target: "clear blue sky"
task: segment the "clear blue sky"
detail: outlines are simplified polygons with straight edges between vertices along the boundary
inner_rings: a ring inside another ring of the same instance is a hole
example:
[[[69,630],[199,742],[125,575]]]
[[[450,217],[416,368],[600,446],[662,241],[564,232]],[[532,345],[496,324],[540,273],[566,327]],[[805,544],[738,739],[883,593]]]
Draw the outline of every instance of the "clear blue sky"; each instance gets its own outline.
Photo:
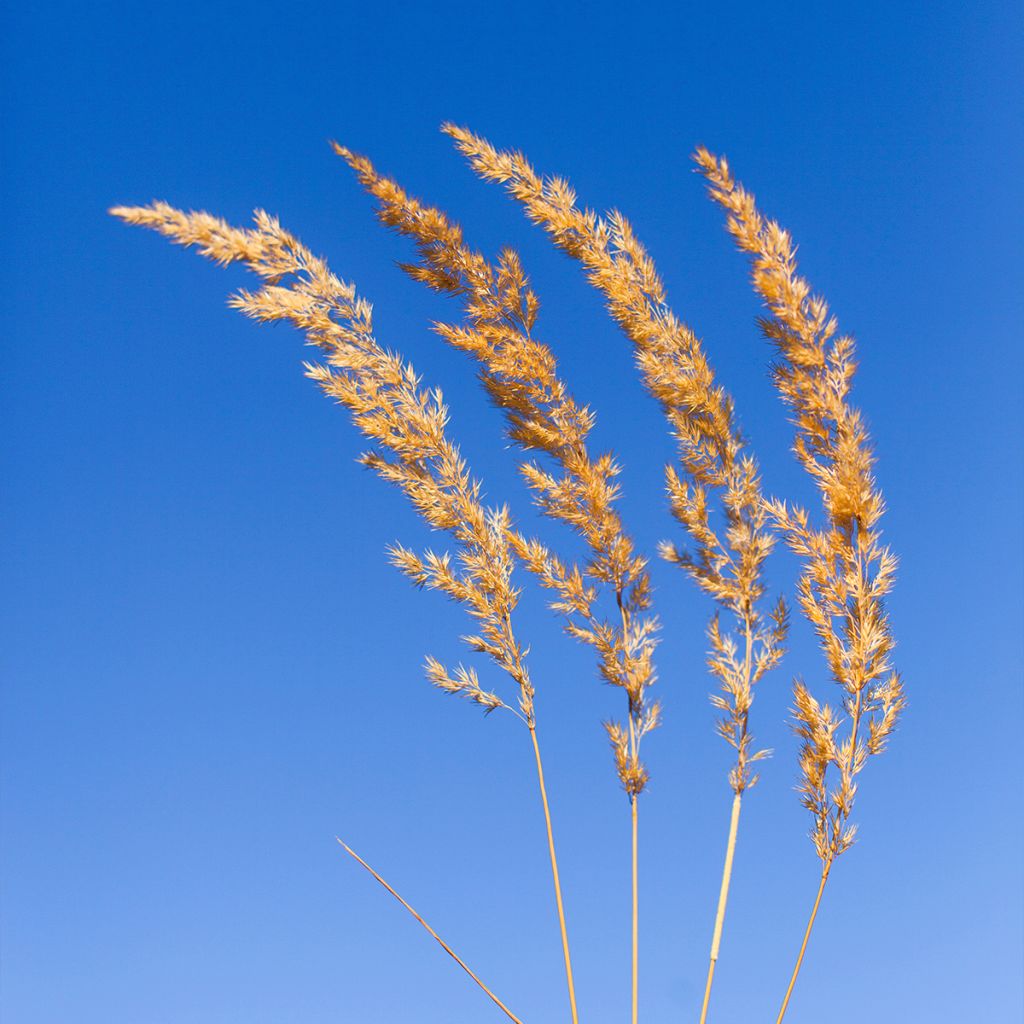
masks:
[[[861,345],[856,395],[872,427],[901,576],[890,606],[911,707],[890,751],[865,774],[857,809],[862,841],[836,868],[789,1019],[795,1024],[922,1021],[1009,1024],[1022,1020],[1021,606],[1021,19],[1015,4],[643,4],[462,4],[10,4],[3,18],[4,432],[3,1013],[9,1024],[226,1024],[489,1021],[501,1018],[390,899],[336,848],[342,834],[424,912],[529,1024],[566,1021],[561,968],[527,734],[513,720],[481,716],[431,690],[420,675],[423,655],[460,658],[461,611],[415,590],[384,562],[386,544],[427,540],[402,498],[354,464],[362,445],[345,418],[300,375],[301,338],[246,322],[224,302],[245,279],[108,218],[107,206],[159,198],[243,220],[256,205],[276,213],[376,304],[379,332],[450,398],[453,430],[490,495],[554,542],[566,535],[537,521],[470,366],[428,332],[427,321],[457,314],[394,267],[409,249],[374,223],[370,205],[325,142],[336,136],[463,221],[477,247],[519,246],[544,304],[537,331],[555,347],[572,387],[599,412],[598,441],[620,453],[628,521],[644,546],[675,535],[660,489],[671,442],[633,374],[628,348],[576,271],[495,187],[478,182],[435,128],[450,118],[527,152],[542,170],[569,174],[588,205],[622,207],[656,256],[675,308],[701,332],[763,464],[768,491],[814,501],[788,450],[790,430],[769,381],[745,269],[687,161],[697,142],[726,153],[742,178],[799,239],[802,267]],[[701,637],[709,605],[677,571],[655,564],[665,727],[647,742],[654,782],[642,805],[642,1016],[651,1024],[697,1019],[728,813],[727,749],[713,736]],[[585,1023],[621,1022],[628,1011],[628,818],[599,723],[621,704],[531,591],[520,616],[532,656]],[[831,693],[816,649],[803,626],[782,669],[761,685],[755,731],[775,752],[745,810],[713,1008],[718,1023],[773,1020],[816,882],[816,861],[794,792],[796,742],[785,725],[792,675]],[[790,586],[796,567],[785,555],[772,563],[775,583]]]

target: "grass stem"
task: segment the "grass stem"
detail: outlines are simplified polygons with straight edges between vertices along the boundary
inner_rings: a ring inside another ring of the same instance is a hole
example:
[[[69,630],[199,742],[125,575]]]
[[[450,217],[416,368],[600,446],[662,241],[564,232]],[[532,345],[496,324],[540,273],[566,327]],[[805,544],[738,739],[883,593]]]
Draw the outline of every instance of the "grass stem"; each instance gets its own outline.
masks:
[[[573,976],[563,902],[549,806],[544,779],[542,761],[535,726],[530,725],[530,733],[535,755],[538,780],[545,818],[555,896],[558,914],[572,1020],[573,1024],[578,1024],[578,1017]]]
[[[631,796],[632,836],[632,1019],[632,1024],[637,1024],[638,1018],[638,797],[636,793]]]
[[[741,805],[741,794],[736,793],[733,801],[725,860],[711,946],[709,966],[700,1020],[700,1024],[705,1024],[707,1017],[715,968],[718,957],[731,878]]]
[[[776,1023],[781,1024],[787,1009],[801,966],[829,874],[830,865],[827,861],[823,869],[820,883],[793,972]]]
[[[404,907],[473,980],[484,992],[505,1014],[515,1024],[524,1024],[483,982],[435,931],[391,885],[345,843],[336,836],[337,841],[347,853],[361,865]]]

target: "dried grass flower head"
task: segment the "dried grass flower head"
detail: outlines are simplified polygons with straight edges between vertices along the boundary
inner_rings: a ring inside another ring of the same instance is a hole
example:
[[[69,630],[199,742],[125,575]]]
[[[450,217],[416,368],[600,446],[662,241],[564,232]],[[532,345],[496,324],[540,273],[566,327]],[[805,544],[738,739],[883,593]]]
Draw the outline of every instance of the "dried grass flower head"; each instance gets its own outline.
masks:
[[[737,752],[729,782],[738,795],[757,781],[750,766],[768,752],[754,749],[748,723],[754,684],[782,658],[788,614],[781,598],[767,611],[762,610],[764,564],[775,543],[761,492],[759,470],[737,426],[733,400],[717,381],[698,335],[672,312],[655,265],[627,219],[616,210],[603,217],[577,206],[575,192],[564,178],[540,176],[522,153],[500,150],[468,130],[448,123],[444,128],[481,178],[503,184],[531,220],[547,230],[556,245],[581,264],[591,283],[603,295],[609,312],[631,341],[641,378],[649,393],[658,401],[678,445],[679,466],[666,466],[666,482],[672,513],[689,536],[690,551],[668,542],[661,545],[661,555],[681,567],[735,619],[736,636],[722,632],[717,615],[709,625],[709,666],[722,688],[711,700],[721,714],[718,731]],[[717,501],[720,523],[713,520],[712,505]]]
[[[401,265],[410,276],[436,291],[460,299],[465,314],[462,323],[435,323],[436,332],[450,345],[470,354],[480,366],[480,379],[488,395],[505,416],[509,437],[522,451],[546,456],[548,468],[533,459],[522,461],[520,469],[538,507],[546,516],[569,525],[586,544],[589,554],[581,566],[567,561],[543,542],[514,533],[511,539],[515,552],[542,585],[556,593],[552,607],[564,616],[567,632],[595,648],[603,681],[626,691],[628,707],[627,727],[608,722],[617,773],[626,792],[634,797],[644,789],[650,774],[640,758],[641,739],[660,721],[660,704],[647,696],[653,682],[657,622],[650,613],[650,581],[645,558],[638,553],[617,509],[619,467],[612,453],[592,454],[587,443],[596,419],[590,408],[578,402],[560,375],[553,349],[534,335],[540,304],[516,252],[505,247],[493,263],[467,245],[462,228],[441,211],[410,195],[397,181],[378,172],[368,159],[336,144],[334,149],[351,165],[364,189],[377,200],[380,221],[415,243],[417,261]]]
[[[525,661],[525,650],[513,632],[512,615],[521,593],[511,584],[518,540],[507,507],[486,508],[481,499],[481,488],[447,435],[448,412],[438,389],[423,390],[411,365],[379,344],[373,333],[371,306],[273,218],[257,210],[254,229],[239,229],[206,213],[187,213],[157,201],[147,207],[117,207],[110,212],[128,223],[148,227],[220,264],[243,263],[265,281],[257,292],[240,291],[230,304],[260,322],[286,321],[299,328],[325,355],[325,363],[306,364],[306,372],[324,392],[348,409],[358,429],[376,445],[362,457],[363,463],[400,488],[427,524],[452,536],[459,545],[456,558],[428,551],[420,555],[398,544],[389,550],[393,563],[417,585],[439,590],[461,604],[476,622],[478,631],[464,639],[474,651],[485,653],[517,684],[517,708],[481,686],[475,669],[458,666],[452,673],[433,657],[426,659],[426,678],[444,692],[470,700],[489,714],[497,709],[509,710],[527,725],[532,743],[545,824],[573,1024],[578,1021],[566,921],[549,804],[536,728],[534,689]],[[521,1022],[388,884],[360,858],[356,857],[413,915],[511,1020]]]
[[[840,333],[827,304],[798,273],[791,235],[759,212],[753,196],[734,180],[727,162],[702,148],[694,156],[708,183],[710,196],[728,212],[727,225],[739,248],[751,258],[753,283],[770,313],[758,322],[779,357],[773,368],[774,384],[793,413],[796,430],[794,454],[816,483],[822,500],[823,524],[813,527],[808,511],[777,500],[770,503],[771,515],[804,566],[797,593],[801,609],[815,629],[833,679],[843,689],[841,711],[815,699],[802,682],[795,685],[795,713],[798,732],[804,742],[801,755],[803,800],[814,817],[813,840],[825,866],[851,846],[857,829],[850,821],[859,775],[868,758],[883,751],[906,704],[902,681],[890,662],[894,641],[884,600],[894,582],[897,559],[881,541],[879,524],[885,505],[874,476],[874,458],[861,412],[849,402],[855,365],[853,339]],[[838,783],[829,790],[829,777],[835,771]]]
[[[833,677],[843,692],[839,709],[817,700],[800,680],[794,685],[794,715],[800,739],[801,797],[813,820],[811,836],[821,864],[821,880],[776,1023],[781,1024],[787,1011],[833,862],[854,844],[857,826],[851,820],[860,775],[869,757],[882,753],[906,704],[902,681],[890,662],[894,642],[884,602],[893,585],[897,559],[880,541],[879,522],[885,506],[873,472],[874,461],[862,415],[848,400],[855,367],[853,338],[841,334],[827,304],[798,272],[790,233],[759,213],[753,196],[734,180],[727,162],[700,147],[693,157],[707,181],[710,197],[727,211],[727,226],[740,250],[750,256],[753,285],[769,311],[759,324],[779,357],[772,374],[777,390],[793,412],[796,431],[794,454],[819,487],[824,522],[814,527],[807,511],[777,500],[769,505],[772,518],[804,565],[797,592],[801,609],[814,628]]]
[[[534,719],[534,689],[510,621],[520,593],[511,583],[515,557],[510,547],[510,517],[507,507],[485,508],[479,483],[473,479],[455,444],[447,436],[448,413],[439,389],[422,389],[412,366],[380,345],[373,334],[372,307],[272,217],[257,210],[254,229],[237,228],[207,213],[186,213],[159,201],[145,207],[117,207],[111,212],[128,223],[148,227],[222,265],[241,262],[266,282],[257,292],[240,291],[229,304],[262,323],[287,321],[305,333],[308,343],[323,350],[324,363],[306,363],[306,373],[328,395],[348,409],[357,428],[376,444],[360,460],[402,491],[429,526],[449,533],[459,545],[457,558],[428,551],[420,556],[399,545],[391,549],[392,562],[418,585],[437,589],[461,604],[478,623],[479,633],[466,639],[472,649],[488,654],[515,681],[518,691],[518,713],[530,724]],[[475,671],[460,666],[452,675],[432,658],[427,663],[428,679],[447,692],[471,699],[487,712],[507,706],[497,695],[480,687]]]
[[[714,928],[701,1024],[706,1018],[728,894],[742,795],[759,779],[752,766],[770,752],[754,747],[749,718],[756,683],[781,660],[788,628],[787,609],[781,597],[767,612],[761,605],[766,591],[763,566],[774,545],[756,463],[737,427],[732,398],[717,381],[697,334],[671,311],[656,266],[626,218],[615,209],[603,217],[577,206],[575,192],[564,178],[541,178],[521,153],[501,151],[468,130],[450,124],[443,127],[480,177],[503,184],[532,220],[547,231],[557,246],[580,263],[592,285],[603,295],[609,313],[631,341],[642,381],[665,415],[678,445],[679,465],[665,467],[670,510],[689,536],[689,551],[669,542],[661,544],[661,556],[683,568],[733,619],[734,632],[723,632],[717,611],[708,627],[708,665],[721,687],[710,699],[720,714],[716,729],[736,753],[727,778],[734,794],[723,876]],[[622,735],[611,732],[613,744],[625,742]],[[718,518],[714,518],[710,507],[717,502]]]
[[[660,544],[661,556],[684,571],[717,606],[706,633],[718,732],[731,748],[732,810],[700,1020],[706,1024],[722,934],[743,796],[758,781],[757,763],[769,753],[754,744],[750,718],[756,686],[784,655],[788,626],[787,604],[768,598],[767,561],[779,535],[802,560],[796,603],[815,631],[841,700],[825,702],[802,680],[793,685],[793,716],[799,743],[800,797],[813,819],[811,834],[822,869],[818,889],[777,1023],[786,1013],[831,868],[855,839],[854,807],[861,771],[885,748],[906,705],[902,681],[892,664],[893,637],[885,602],[895,579],[896,559],[880,538],[883,503],[866,426],[850,395],[855,368],[853,343],[798,272],[790,234],[763,216],[724,160],[698,148],[694,159],[738,246],[751,259],[753,283],[767,310],[759,325],[776,352],[771,379],[794,417],[794,453],[819,490],[821,516],[764,494],[758,463],[743,435],[732,398],[715,373],[700,336],[673,311],[653,259],[622,212],[583,209],[566,179],[540,176],[521,153],[499,149],[466,129],[443,126],[480,178],[500,183],[563,252],[577,262],[630,343],[641,380],[666,417],[678,453],[666,470],[667,503],[686,540]],[[553,346],[539,336],[540,303],[517,252],[505,247],[491,260],[468,244],[462,228],[443,211],[416,198],[364,157],[334,145],[376,203],[379,220],[412,243],[416,256],[401,266],[413,279],[458,302],[459,314],[433,325],[438,336],[476,361],[480,382],[505,419],[507,436],[520,453],[521,474],[540,513],[570,528],[585,552],[575,559],[517,529],[506,506],[490,506],[449,434],[448,412],[439,389],[425,388],[409,363],[376,340],[370,305],[274,218],[257,210],[253,228],[239,228],[206,213],[185,212],[162,202],[110,211],[122,220],[152,229],[220,264],[242,263],[262,280],[259,289],[237,292],[230,304],[258,322],[290,322],[323,356],[304,370],[322,391],[344,407],[372,446],[360,461],[401,490],[427,526],[449,535],[455,553],[391,546],[388,557],[416,586],[438,590],[462,605],[475,624],[465,642],[511,678],[514,700],[484,685],[474,667],[426,658],[426,678],[443,692],[471,701],[487,715],[506,710],[526,724],[532,742],[573,1024],[578,1012],[552,820],[537,734],[535,690],[512,619],[521,594],[512,576],[519,565],[550,593],[567,633],[594,649],[601,679],[625,692],[627,717],[606,723],[617,776],[629,798],[632,832],[632,1022],[638,1022],[638,798],[649,782],[640,742],[660,721],[660,703],[650,698],[658,633],[648,562],[627,529],[620,510],[619,464],[613,452],[593,451],[594,411],[576,398],[559,369]],[[380,874],[343,843],[343,847],[389,891],[514,1024],[521,1022]]]

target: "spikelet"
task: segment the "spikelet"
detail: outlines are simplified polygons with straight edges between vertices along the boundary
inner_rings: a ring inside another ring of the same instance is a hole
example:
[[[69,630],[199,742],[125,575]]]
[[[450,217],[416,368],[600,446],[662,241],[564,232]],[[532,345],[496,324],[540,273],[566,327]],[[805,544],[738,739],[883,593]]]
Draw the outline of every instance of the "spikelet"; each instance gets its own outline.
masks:
[[[657,724],[661,709],[645,695],[654,678],[655,619],[648,615],[650,586],[645,559],[637,554],[616,507],[618,467],[612,455],[591,456],[586,443],[595,415],[576,401],[560,376],[552,349],[532,336],[539,306],[516,252],[505,248],[494,264],[466,245],[462,229],[442,212],[409,195],[397,182],[377,172],[369,160],[335,144],[336,152],[350,164],[364,188],[378,201],[378,219],[415,243],[418,262],[402,265],[408,274],[436,291],[458,297],[464,306],[465,323],[434,325],[444,340],[478,360],[485,391],[506,416],[509,437],[524,451],[544,453],[558,470],[554,474],[534,461],[523,462],[521,471],[542,512],[571,526],[586,543],[591,553],[583,566],[567,565],[543,543],[512,533],[512,547],[523,562],[557,596],[552,606],[564,615],[569,633],[597,649],[601,678],[627,692],[629,713],[629,730],[618,728],[626,747],[614,746],[617,775],[630,796],[643,790],[649,775],[639,756],[641,738]],[[604,619],[597,607],[602,591],[614,598],[614,622]]]
[[[308,342],[324,351],[324,364],[306,364],[306,373],[326,393],[348,409],[357,428],[376,445],[360,460],[402,491],[429,526],[449,533],[459,545],[457,559],[427,551],[422,556],[398,545],[389,550],[391,561],[419,586],[437,589],[461,604],[478,624],[479,634],[465,639],[473,649],[484,653],[513,678],[518,690],[518,710],[509,707],[495,694],[481,688],[475,671],[459,666],[452,675],[432,657],[426,663],[427,678],[442,690],[471,700],[488,712],[507,707],[534,727],[534,690],[510,621],[519,596],[511,581],[515,557],[510,545],[511,523],[507,508],[488,509],[482,504],[480,487],[446,433],[448,414],[439,390],[423,390],[413,368],[397,355],[382,348],[373,334],[371,306],[268,214],[257,210],[254,229],[239,229],[206,213],[186,213],[159,201],[147,207],[117,207],[110,212],[128,223],[148,227],[222,265],[240,261],[266,282],[258,291],[238,293],[229,304],[260,322],[287,321],[304,332]]]
[[[799,606],[814,627],[834,680],[842,687],[844,720],[834,708],[817,703],[802,684],[795,686],[795,726],[803,741],[801,760],[803,800],[815,819],[812,837],[825,868],[852,844],[856,830],[849,822],[857,789],[856,778],[870,756],[882,752],[906,703],[901,680],[889,658],[894,644],[884,601],[894,581],[896,558],[881,542],[878,525],[885,505],[873,475],[873,457],[861,413],[848,402],[855,365],[853,339],[841,335],[824,299],[813,295],[809,283],[798,274],[791,235],[759,212],[753,196],[734,180],[727,163],[700,147],[693,158],[708,181],[710,195],[728,214],[727,225],[739,248],[751,258],[753,284],[770,312],[759,324],[780,357],[772,372],[776,387],[793,412],[796,433],[794,452],[821,492],[824,526],[812,527],[807,511],[777,501],[770,504],[771,515],[804,566],[798,589]],[[831,790],[828,780],[835,772],[839,779]]]
[[[738,795],[757,781],[749,765],[769,753],[755,750],[748,725],[754,685],[782,659],[788,616],[781,598],[766,614],[762,609],[764,564],[774,544],[761,491],[757,462],[744,448],[743,439],[735,422],[732,399],[716,381],[698,336],[667,306],[665,291],[652,260],[623,215],[615,210],[603,217],[577,207],[575,194],[565,179],[540,177],[522,154],[500,151],[469,131],[449,124],[443,127],[482,178],[504,184],[508,192],[523,205],[528,217],[547,231],[557,246],[581,263],[591,283],[603,294],[609,312],[633,344],[636,361],[646,388],[659,403],[677,440],[682,473],[671,465],[665,470],[672,513],[688,534],[694,549],[687,552],[668,542],[661,545],[662,556],[681,567],[735,618],[736,636],[722,634],[716,614],[709,627],[709,668],[722,687],[711,703],[721,714],[717,731],[737,752],[728,781]],[[720,509],[721,525],[712,519],[711,505],[716,499]]]

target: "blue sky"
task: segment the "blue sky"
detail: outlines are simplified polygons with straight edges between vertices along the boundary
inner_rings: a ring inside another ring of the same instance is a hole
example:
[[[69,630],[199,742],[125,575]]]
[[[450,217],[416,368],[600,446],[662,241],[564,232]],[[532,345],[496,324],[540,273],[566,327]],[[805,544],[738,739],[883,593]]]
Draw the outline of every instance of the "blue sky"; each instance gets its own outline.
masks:
[[[1021,17],[1010,3],[699,5],[364,5],[19,4],[4,13],[2,180],[7,291],[0,313],[4,346],[3,1012],[22,1024],[484,1021],[501,1017],[332,839],[343,835],[418,907],[529,1024],[567,1020],[542,830],[525,731],[433,693],[420,676],[424,654],[456,660],[463,615],[435,594],[415,592],[384,560],[386,544],[431,540],[398,495],[354,464],[362,441],[301,373],[302,339],[284,329],[257,328],[224,305],[244,279],[106,216],[110,204],[162,198],[243,221],[255,205],[270,209],[374,302],[379,333],[449,397],[453,431],[493,501],[511,501],[519,520],[572,552],[572,541],[537,519],[470,366],[426,329],[456,309],[400,274],[408,246],[376,225],[369,202],[325,143],[335,136],[462,221],[476,247],[517,246],[543,302],[537,333],[555,348],[568,381],[598,412],[597,442],[620,454],[628,524],[645,547],[675,534],[660,487],[672,443],[632,370],[629,350],[578,273],[495,187],[477,181],[436,128],[449,118],[527,152],[541,170],[569,175],[587,205],[622,207],[657,260],[676,311],[695,326],[736,402],[771,492],[811,503],[815,496],[788,452],[791,431],[769,381],[745,267],[687,162],[697,142],[727,154],[738,174],[798,239],[803,269],[860,344],[856,393],[876,440],[888,538],[903,563],[890,608],[911,707],[889,753],[867,770],[857,803],[862,842],[836,866],[788,1021],[848,1021],[1021,1021],[1022,926],[1020,764],[1021,677]],[[697,1019],[728,814],[727,749],[713,734],[701,637],[710,607],[681,574],[655,564],[665,727],[647,741],[653,784],[642,805],[642,1019]],[[532,659],[584,1021],[623,1021],[628,1010],[628,809],[614,779],[600,721],[621,706],[531,589],[520,614]],[[712,1019],[768,1020],[780,999],[816,882],[816,861],[794,791],[796,743],[785,724],[792,676],[831,693],[809,631],[799,626],[784,666],[760,686],[753,727],[775,754],[745,806]],[[772,582],[790,588],[796,565],[780,554]]]

